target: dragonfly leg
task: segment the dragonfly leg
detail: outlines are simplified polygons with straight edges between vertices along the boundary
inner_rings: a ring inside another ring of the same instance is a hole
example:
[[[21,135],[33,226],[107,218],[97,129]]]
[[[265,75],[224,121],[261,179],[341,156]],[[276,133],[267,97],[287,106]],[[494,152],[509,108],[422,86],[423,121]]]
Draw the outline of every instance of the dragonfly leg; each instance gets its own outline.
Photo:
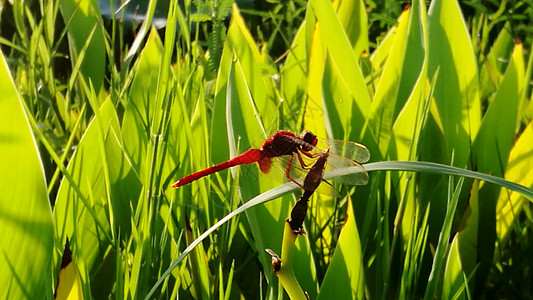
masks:
[[[305,156],[306,156],[310,158],[315,158],[318,156],[307,152],[301,151],[297,151],[296,154],[298,158],[300,164],[303,169],[309,169],[314,162],[307,164],[306,164],[301,155],[302,152]]]
[[[290,175],[290,171],[292,166],[293,157],[292,155],[289,159],[288,165],[285,171],[285,174],[287,178],[298,186],[303,189],[303,186],[294,180]]]

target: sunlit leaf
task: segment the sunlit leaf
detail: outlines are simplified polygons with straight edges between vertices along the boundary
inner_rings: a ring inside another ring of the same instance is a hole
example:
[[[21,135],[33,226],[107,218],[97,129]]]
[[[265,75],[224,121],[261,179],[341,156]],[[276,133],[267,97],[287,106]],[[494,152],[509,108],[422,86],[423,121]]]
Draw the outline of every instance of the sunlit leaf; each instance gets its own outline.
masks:
[[[459,298],[453,298],[456,299],[466,299],[466,293],[464,289],[466,284],[463,279],[464,277],[464,272],[462,264],[462,260],[459,254],[458,238],[459,237],[455,236],[451,244],[446,263],[444,276],[443,279],[442,295],[438,298],[445,299],[452,299],[454,296]]]
[[[404,11],[400,17],[398,25],[393,36],[387,38],[387,43],[381,46],[373,53],[381,53],[378,55],[386,58],[379,59],[377,55],[373,57],[373,64],[379,64],[374,67],[381,67],[381,61],[385,62],[376,87],[376,91],[370,107],[369,125],[380,142],[380,150],[383,156],[386,152],[389,144],[388,142],[394,121],[395,117],[393,113],[398,92],[402,68],[406,55],[405,50],[407,43],[408,26],[411,19],[411,9]],[[390,51],[382,52],[381,47],[388,47]]]
[[[364,1],[360,0],[351,0],[349,1],[336,1],[333,3],[333,7],[352,45],[355,54],[358,56],[368,51],[368,24]]]
[[[54,210],[56,232],[62,246],[69,238],[74,258],[83,282],[88,283],[87,274],[91,274],[96,279],[105,280],[103,276],[94,276],[98,272],[105,272],[111,267],[105,260],[109,253],[105,250],[109,247],[111,230],[110,219],[114,221],[114,226],[119,226],[125,235],[130,223],[129,206],[131,202],[135,203],[138,198],[138,181],[136,176],[132,177],[131,168],[121,152],[119,133],[120,129],[112,102],[108,99],[100,109],[99,118],[94,119],[85,133],[67,169],[70,175],[63,178],[58,193],[57,200]],[[105,150],[96,145],[100,145],[99,139],[103,137]],[[106,175],[108,179],[110,186],[106,187]],[[106,161],[105,165],[102,159],[103,155]],[[105,175],[105,166],[109,174]]]
[[[1,251],[0,260],[0,280],[4,285],[0,294],[0,298],[9,299],[34,299],[51,297],[51,279],[53,240],[53,225],[50,204],[47,194],[42,164],[40,159],[36,142],[30,129],[29,123],[24,111],[22,99],[14,84],[3,54],[0,51],[0,92],[2,96],[0,102],[0,153],[2,157],[0,179],[2,186],[2,191],[0,199],[0,225],[2,232],[0,239],[0,247]]]
[[[451,162],[452,151],[454,158],[453,165],[460,166],[465,166],[470,152],[470,141],[475,137],[480,125],[481,113],[479,94],[477,65],[470,38],[458,4],[455,0],[439,0],[432,1],[428,11],[429,51],[428,75],[432,79],[438,69],[438,77],[436,83],[434,95],[438,110],[444,129],[444,137],[446,141],[446,157],[443,158],[445,162]]]
[[[338,240],[338,244],[332,257],[323,281],[320,287],[320,292],[317,299],[364,299],[364,287],[363,256],[361,244],[353,212],[351,201],[348,201],[347,218]]]
[[[156,103],[153,99],[155,99],[159,69],[163,48],[162,43],[157,33],[154,29],[149,36],[145,46],[140,55],[136,70],[129,93],[128,101],[126,103],[124,117],[122,123],[122,130],[124,141],[125,150],[130,158],[141,179],[144,179],[146,165],[145,163],[147,147],[151,137],[150,126],[153,122],[154,114]]]
[[[503,27],[491,48],[489,53],[484,61],[480,74],[480,88],[482,99],[489,97],[498,88],[500,84],[512,54],[514,42],[511,33],[510,25],[508,24],[504,27]]]
[[[523,185],[529,187],[533,187],[533,148],[530,146],[533,145],[533,122],[531,122],[522,133],[511,150],[508,165],[505,174],[506,179]],[[502,245],[506,244],[509,234],[515,225],[526,201],[523,195],[515,192],[501,189],[496,209],[496,228],[498,237]]]
[[[514,51],[511,62],[508,67],[502,82],[483,119],[478,135],[473,144],[473,155],[477,169],[483,172],[495,174],[497,176],[502,176],[506,168],[507,158],[514,141],[514,137],[519,116],[519,109],[521,106],[522,96],[524,92],[524,69],[522,48],[521,44],[517,44]]]
[[[318,22],[317,29],[321,31],[320,39],[322,44],[323,51],[328,51],[331,55],[332,59],[339,69],[343,79],[351,94],[352,98],[361,114],[365,119],[368,117],[368,109],[370,105],[370,98],[362,74],[361,70],[357,62],[358,54],[353,52],[347,36],[341,24],[332,7],[330,2],[326,1],[311,1],[311,5]]]

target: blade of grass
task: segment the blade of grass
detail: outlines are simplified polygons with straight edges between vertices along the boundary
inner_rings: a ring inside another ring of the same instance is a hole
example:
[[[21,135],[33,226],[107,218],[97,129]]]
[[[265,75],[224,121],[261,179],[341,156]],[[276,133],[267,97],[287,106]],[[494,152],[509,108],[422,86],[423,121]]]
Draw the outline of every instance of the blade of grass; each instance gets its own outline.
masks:
[[[519,193],[529,198],[529,200],[533,202],[533,189],[524,186],[517,183],[508,181],[502,178],[469,170],[458,168],[451,166],[428,162],[395,161],[389,161],[385,162],[378,162],[366,164],[364,166],[367,171],[400,171],[423,172],[445,175],[452,175],[466,177],[486,181],[500,186]],[[347,174],[350,172],[357,172],[358,167],[351,170],[349,168],[336,171],[335,173],[326,173],[324,177],[326,180],[330,178]]]
[[[462,186],[464,181],[464,177],[461,177],[458,182],[452,195],[451,191],[453,179],[449,181],[449,190],[447,210],[442,230],[440,232],[439,240],[433,262],[431,273],[428,280],[428,286],[427,284],[424,299],[435,299],[437,289],[442,273],[442,266],[445,265],[446,255],[448,248],[448,242],[450,238],[451,230]]]

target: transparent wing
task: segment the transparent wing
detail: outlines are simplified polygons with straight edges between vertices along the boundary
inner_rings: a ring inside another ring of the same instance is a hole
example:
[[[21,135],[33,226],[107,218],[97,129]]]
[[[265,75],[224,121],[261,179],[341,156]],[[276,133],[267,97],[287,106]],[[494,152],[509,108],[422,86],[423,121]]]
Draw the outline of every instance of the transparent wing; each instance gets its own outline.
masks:
[[[343,157],[331,154],[330,155],[326,168],[326,172],[324,176],[325,180],[330,180],[330,179],[334,182],[350,185],[366,185],[369,179],[368,174],[362,165],[353,160]]]
[[[351,160],[360,163],[365,163],[369,161],[370,157],[370,153],[366,147],[362,144],[350,141],[336,140],[324,140],[323,144],[328,145],[325,147],[331,147],[331,153]]]

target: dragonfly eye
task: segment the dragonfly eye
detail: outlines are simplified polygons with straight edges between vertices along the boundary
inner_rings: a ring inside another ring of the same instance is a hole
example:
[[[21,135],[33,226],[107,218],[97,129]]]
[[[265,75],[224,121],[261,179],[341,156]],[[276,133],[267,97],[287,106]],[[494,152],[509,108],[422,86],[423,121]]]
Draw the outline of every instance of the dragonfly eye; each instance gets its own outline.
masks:
[[[305,142],[314,146],[316,146],[317,142],[317,138],[316,135],[309,131],[304,131],[302,134],[301,139]]]

